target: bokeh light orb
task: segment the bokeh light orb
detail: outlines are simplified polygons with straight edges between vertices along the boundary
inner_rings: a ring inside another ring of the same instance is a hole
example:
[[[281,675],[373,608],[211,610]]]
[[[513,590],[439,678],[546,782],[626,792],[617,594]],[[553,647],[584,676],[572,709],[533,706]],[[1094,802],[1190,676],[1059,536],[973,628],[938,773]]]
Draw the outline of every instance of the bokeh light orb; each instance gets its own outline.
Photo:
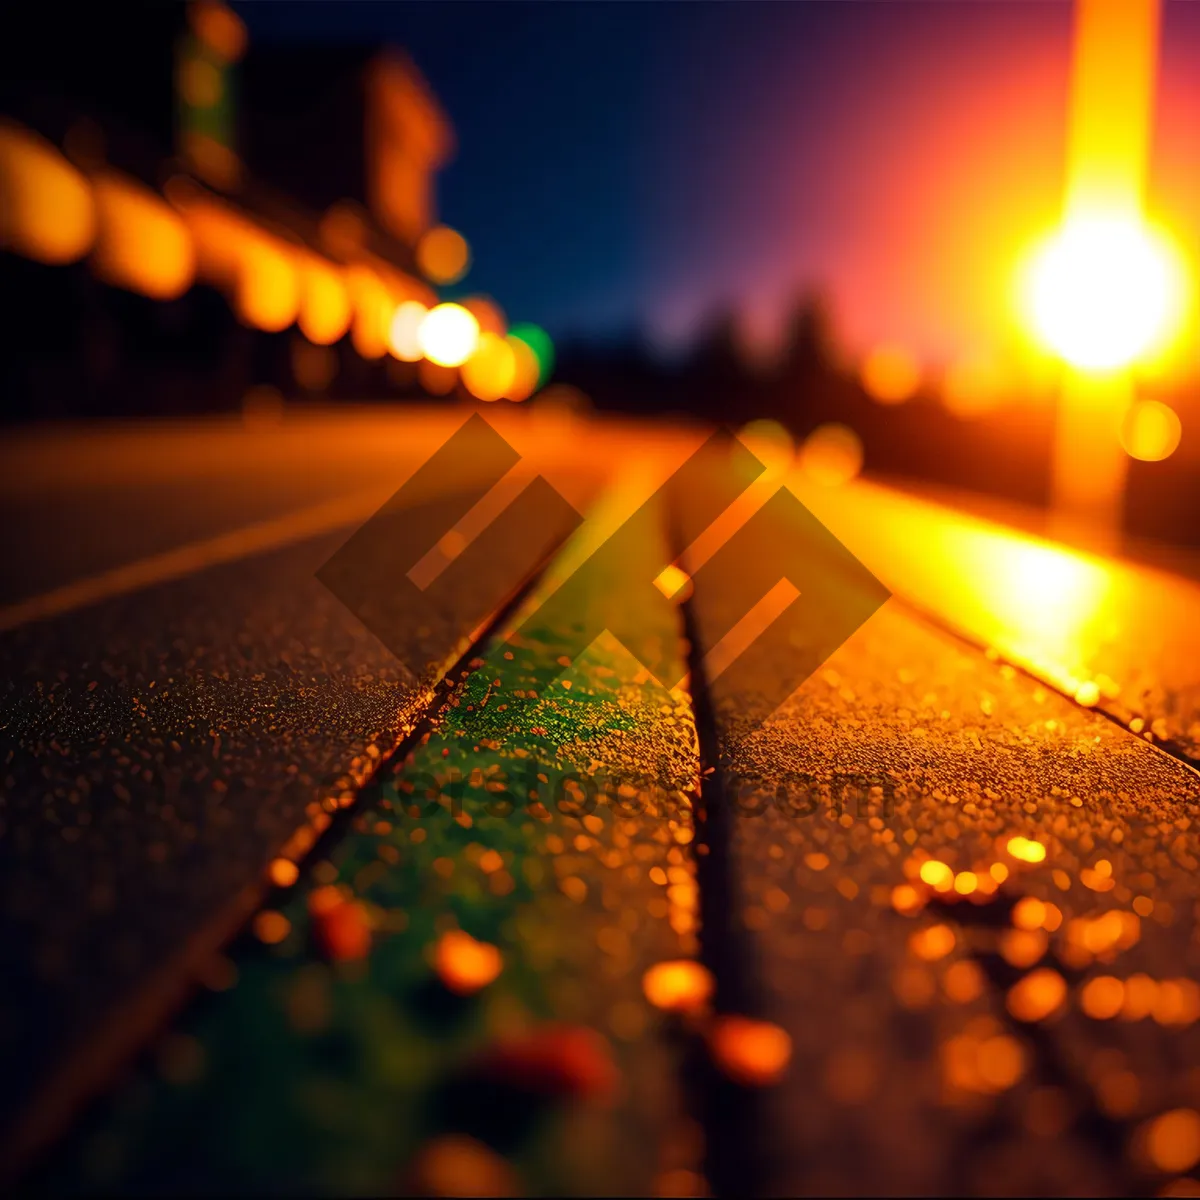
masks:
[[[553,341],[543,328],[534,324],[526,322],[513,325],[509,331],[510,336],[520,339],[532,350],[538,361],[540,370],[537,387],[545,387],[552,373],[555,360]]]
[[[474,352],[480,336],[479,324],[474,315],[459,304],[451,303],[442,303],[430,310],[421,323],[419,333],[420,346],[424,356],[437,365],[448,367],[460,367]]]
[[[527,399],[537,389],[541,373],[540,363],[536,355],[527,343],[521,339],[510,334],[506,340],[514,356],[514,372],[512,382],[505,393],[505,398],[518,402]]]
[[[738,440],[763,464],[769,477],[776,477],[791,468],[796,450],[791,434],[780,422],[769,419],[756,419],[745,424],[738,432]]]
[[[860,438],[853,430],[843,424],[829,423],[816,427],[806,439],[800,451],[799,462],[803,473],[813,481],[824,486],[839,486],[851,481],[860,473],[863,462],[863,446]]]
[[[1075,218],[1042,246],[1032,261],[1026,282],[1028,310],[1037,333],[1064,361],[1082,370],[1105,371],[1124,367],[1147,352],[1170,331],[1180,309],[1181,289],[1176,256],[1165,239],[1137,220],[1125,217]]]
[[[1172,455],[1180,443],[1182,430],[1180,418],[1170,406],[1156,400],[1143,400],[1132,403],[1122,424],[1120,435],[1122,446],[1131,457],[1143,461],[1151,462],[1164,460]]]
[[[391,322],[389,332],[389,348],[396,358],[404,362],[418,362],[423,356],[421,337],[421,328],[429,310],[420,301],[408,300],[398,305]]]
[[[470,265],[470,252],[467,242],[460,233],[447,226],[437,226],[427,231],[421,238],[416,247],[416,258],[419,269],[431,282],[443,285],[452,284],[462,278]]]
[[[874,347],[865,357],[860,368],[860,381],[864,389],[872,399],[881,404],[892,405],[903,403],[914,395],[921,383],[921,370],[916,358],[908,349],[899,343],[887,342]]]
[[[462,382],[471,395],[482,401],[493,402],[503,398],[512,384],[516,373],[516,360],[513,350],[506,339],[486,330],[479,337],[476,349],[463,365],[461,373]]]

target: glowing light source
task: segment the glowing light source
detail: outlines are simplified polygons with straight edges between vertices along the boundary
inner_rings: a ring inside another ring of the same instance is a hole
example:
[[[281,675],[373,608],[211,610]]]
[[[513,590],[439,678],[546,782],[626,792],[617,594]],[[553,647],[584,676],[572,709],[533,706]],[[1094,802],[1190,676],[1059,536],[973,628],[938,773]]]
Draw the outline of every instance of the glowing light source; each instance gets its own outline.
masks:
[[[1180,311],[1181,291],[1174,252],[1162,237],[1132,217],[1076,217],[1042,247],[1032,263],[1027,284],[1030,313],[1039,334],[1066,361],[1080,369],[1106,371],[1130,364],[1168,334]]]
[[[352,315],[349,293],[339,272],[330,264],[314,256],[306,256],[301,263],[301,285],[298,324],[305,337],[317,345],[328,345],[342,337],[348,329]]]
[[[189,230],[176,212],[153,192],[132,180],[107,172],[94,180],[93,189],[98,225],[97,239],[91,260],[98,276],[110,283],[156,299],[172,299],[186,291],[193,279],[195,268],[195,253]]]
[[[873,349],[865,358],[860,368],[860,380],[864,388],[873,399],[882,404],[896,404],[903,403],[914,395],[920,383],[921,375],[919,364],[910,352],[903,346],[896,343],[884,343]]]
[[[738,432],[738,440],[763,463],[769,476],[775,478],[787,471],[792,465],[795,452],[793,439],[785,427],[776,421],[768,419],[756,419],[745,424]]]
[[[509,330],[510,336],[520,339],[532,350],[539,363],[539,375],[536,387],[541,388],[545,386],[553,370],[555,357],[553,343],[548,334],[539,326],[529,323],[518,323]]]
[[[857,434],[847,426],[831,423],[819,426],[806,439],[800,451],[799,462],[802,470],[813,480],[826,486],[837,486],[849,482],[860,473],[863,461],[863,450],[861,441]]]
[[[434,965],[439,978],[446,988],[458,995],[471,995],[495,980],[502,970],[503,960],[500,951],[493,945],[478,941],[463,931],[453,930],[445,932],[437,943],[434,954]]]
[[[386,352],[393,310],[391,297],[379,276],[368,267],[356,265],[347,272],[347,279],[354,310],[351,334],[355,350],[365,359],[378,359]]]
[[[418,301],[408,300],[400,304],[392,318],[389,335],[389,348],[396,358],[404,362],[418,362],[423,356],[420,337],[420,328],[428,312],[426,306]]]
[[[507,399],[514,401],[524,401],[536,390],[541,373],[540,364],[534,352],[526,342],[510,334],[506,339],[514,357],[514,371],[513,380],[505,395]]]
[[[295,261],[289,247],[266,234],[248,237],[241,250],[237,267],[235,306],[241,319],[248,325],[269,332],[277,332],[286,328],[296,320],[300,304],[300,281]]]
[[[196,37],[221,59],[227,62],[237,61],[244,54],[247,41],[246,29],[240,18],[230,9],[218,0],[194,0],[188,7],[188,20]]]
[[[1127,454],[1142,461],[1159,461],[1170,457],[1179,445],[1182,431],[1180,419],[1171,407],[1158,401],[1134,401],[1129,409],[1121,427],[1121,443]]]
[[[452,303],[442,303],[430,310],[421,324],[419,337],[424,356],[437,365],[448,367],[456,367],[464,364],[474,351],[479,338],[479,325],[475,317],[460,305]]]
[[[767,1086],[778,1082],[786,1070],[791,1058],[792,1044],[790,1037],[783,1029],[771,1023],[734,1015],[719,1017],[709,1032],[709,1049],[714,1063],[728,1078],[744,1086]]]
[[[470,261],[470,254],[467,242],[458,232],[446,226],[438,226],[424,233],[416,247],[416,259],[418,267],[429,280],[438,284],[451,284],[459,280],[467,271]]]
[[[75,261],[89,251],[95,237],[96,221],[92,192],[86,179],[51,144],[35,134],[9,122],[0,122],[0,245],[39,262],[58,264]]]
[[[482,401],[497,401],[505,395],[514,381],[516,370],[516,357],[508,341],[492,332],[484,332],[479,335],[475,350],[462,366],[461,377],[464,385],[471,394]]]
[[[703,965],[693,960],[676,960],[658,963],[647,970],[643,977],[643,991],[649,1003],[660,1010],[674,1012],[690,1012],[703,1009],[711,998],[714,986],[711,974]]]

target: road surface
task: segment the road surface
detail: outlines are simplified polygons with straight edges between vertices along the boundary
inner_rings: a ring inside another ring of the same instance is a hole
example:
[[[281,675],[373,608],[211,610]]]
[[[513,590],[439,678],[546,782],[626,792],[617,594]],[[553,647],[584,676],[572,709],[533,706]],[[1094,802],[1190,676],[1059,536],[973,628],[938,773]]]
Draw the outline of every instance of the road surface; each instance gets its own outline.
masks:
[[[704,489],[651,506],[586,588],[554,590],[704,440],[704,433],[506,412],[496,422],[522,459],[517,486],[540,473],[587,521],[547,571],[467,576],[437,624],[410,628],[398,660],[313,575],[464,421],[465,413],[433,412],[310,414],[264,428],[223,425],[45,435],[6,449],[0,651],[7,669],[0,918],[4,927],[5,1162],[34,1186],[56,1190],[446,1190],[445,1138],[469,1133],[475,1184],[547,1193],[1157,1191],[1200,1160],[1195,919],[1196,586],[1182,576],[1088,557],[872,482],[824,490],[778,462],[740,499],[738,569],[696,547],[683,560],[694,581],[669,598],[648,582],[709,520],[687,514]],[[773,716],[780,664],[756,641],[739,668],[721,670],[720,641],[747,606],[730,577],[770,586],[777,560],[819,560],[830,548],[776,493],[789,487],[866,569],[841,571],[836,594],[863,622]],[[579,1069],[549,1103],[485,1071],[489,1049],[547,1027],[592,1030],[596,1041],[550,1043]],[[501,950],[503,971],[474,997],[454,997],[435,949],[457,928]],[[667,1014],[642,977],[656,962],[699,961],[716,983],[711,1009]],[[366,958],[332,952],[321,905],[333,887],[352,899],[370,937]],[[429,501],[431,512],[477,484],[468,462]],[[787,1033],[791,1062],[774,1070],[766,1030]],[[577,657],[580,629],[622,630]],[[770,1023],[750,1030],[721,1023],[730,1014]]]

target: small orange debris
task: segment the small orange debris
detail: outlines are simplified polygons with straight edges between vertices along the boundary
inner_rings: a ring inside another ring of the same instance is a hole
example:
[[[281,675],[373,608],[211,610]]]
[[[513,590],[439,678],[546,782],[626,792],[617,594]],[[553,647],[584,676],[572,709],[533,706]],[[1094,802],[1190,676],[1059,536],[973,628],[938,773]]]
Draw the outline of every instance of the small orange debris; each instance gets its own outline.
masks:
[[[979,885],[978,876],[973,872],[965,871],[959,873],[954,880],[954,889],[957,894],[965,896],[970,895],[976,891]]]
[[[999,949],[1002,956],[1010,965],[1022,969],[1030,968],[1044,956],[1048,948],[1048,937],[1040,930],[1011,929],[1003,932],[999,940]]]
[[[943,980],[943,987],[949,999],[957,1003],[968,1004],[975,1000],[983,993],[985,982],[982,970],[973,959],[963,959],[952,964],[947,968]]]
[[[278,887],[284,888],[292,886],[298,878],[299,870],[295,863],[287,859],[277,858],[271,864],[268,872],[271,883]]]
[[[1123,1006],[1125,995],[1125,986],[1121,980],[1109,975],[1102,975],[1089,980],[1080,993],[1080,1004],[1084,1013],[1093,1019],[1102,1020],[1112,1019],[1119,1014]]]
[[[499,1081],[543,1096],[602,1101],[610,1100],[616,1092],[619,1076],[608,1042],[594,1030],[583,1026],[549,1025],[532,1032],[511,1037],[496,1044],[484,1054],[479,1065],[483,1074]]]
[[[1005,1034],[983,1039],[978,1046],[976,1062],[980,1079],[990,1090],[1001,1091],[1014,1085],[1024,1072],[1025,1066],[1024,1052],[1019,1042]]]
[[[792,1052],[792,1043],[788,1034],[777,1025],[736,1015],[717,1017],[710,1030],[708,1041],[710,1053],[715,1064],[728,1078],[744,1086],[766,1086],[778,1082],[789,1064]]]
[[[891,902],[893,907],[897,912],[907,915],[916,913],[922,906],[921,896],[915,888],[908,884],[901,884],[893,888],[891,895]]]
[[[1030,931],[1042,928],[1047,912],[1047,906],[1040,900],[1031,896],[1025,896],[1014,907],[1011,917],[1012,923],[1016,928]]]
[[[279,943],[287,936],[291,929],[291,924],[287,917],[281,913],[273,910],[265,910],[258,913],[254,919],[253,926],[255,936],[265,944],[271,945]]]
[[[1021,861],[1033,864],[1043,862],[1046,857],[1046,847],[1039,842],[1020,836],[1015,836],[1008,841],[1006,848],[1009,855]]]
[[[1143,1127],[1146,1153],[1153,1166],[1160,1171],[1171,1173],[1180,1173],[1188,1170],[1200,1160],[1200,1114],[1189,1108],[1179,1108],[1162,1114]]]
[[[519,1194],[516,1178],[509,1163],[484,1144],[464,1134],[445,1134],[431,1140],[419,1152],[411,1168],[412,1189],[418,1194],[436,1197],[513,1197]]]
[[[1018,981],[1009,991],[1007,999],[1008,1010],[1016,1019],[1031,1023],[1040,1021],[1050,1016],[1062,1006],[1067,994],[1066,983],[1059,973],[1049,968],[1039,968]]]
[[[325,886],[315,890],[309,898],[309,909],[312,920],[312,933],[314,941],[322,954],[332,961],[354,961],[366,958],[371,949],[371,930],[366,911],[360,903],[347,898],[341,890],[333,886]]]
[[[909,940],[909,949],[914,955],[926,961],[937,961],[949,954],[955,948],[956,938],[953,930],[947,924],[939,924],[918,931],[912,934]]]
[[[493,982],[501,972],[503,965],[501,953],[495,946],[478,940],[461,930],[449,930],[441,936],[434,951],[434,968],[441,982],[448,990],[462,996],[471,995]]]
[[[643,992],[651,1005],[667,1012],[694,1012],[705,1008],[713,995],[714,981],[708,969],[694,960],[684,959],[660,962],[648,969],[643,976]]]
[[[491,874],[502,869],[504,864],[503,856],[494,849],[487,849],[480,857],[478,866],[486,874]]]
[[[954,873],[948,865],[938,860],[931,859],[922,864],[920,871],[920,878],[924,883],[938,891],[948,891],[953,885]]]

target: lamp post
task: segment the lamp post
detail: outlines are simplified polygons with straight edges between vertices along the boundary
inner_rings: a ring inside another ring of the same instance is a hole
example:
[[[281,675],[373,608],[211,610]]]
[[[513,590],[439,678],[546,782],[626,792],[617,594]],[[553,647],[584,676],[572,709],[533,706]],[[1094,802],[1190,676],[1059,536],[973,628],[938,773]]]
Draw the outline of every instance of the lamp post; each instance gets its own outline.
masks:
[[[1058,535],[1108,548],[1119,538],[1127,461],[1119,441],[1119,426],[1134,397],[1131,365],[1154,335],[1158,306],[1164,303],[1166,279],[1142,224],[1143,194],[1151,132],[1160,20],[1160,0],[1076,0],[1062,231],[1044,261],[1039,289],[1044,319],[1038,323],[1066,364],[1053,455],[1053,530]]]

